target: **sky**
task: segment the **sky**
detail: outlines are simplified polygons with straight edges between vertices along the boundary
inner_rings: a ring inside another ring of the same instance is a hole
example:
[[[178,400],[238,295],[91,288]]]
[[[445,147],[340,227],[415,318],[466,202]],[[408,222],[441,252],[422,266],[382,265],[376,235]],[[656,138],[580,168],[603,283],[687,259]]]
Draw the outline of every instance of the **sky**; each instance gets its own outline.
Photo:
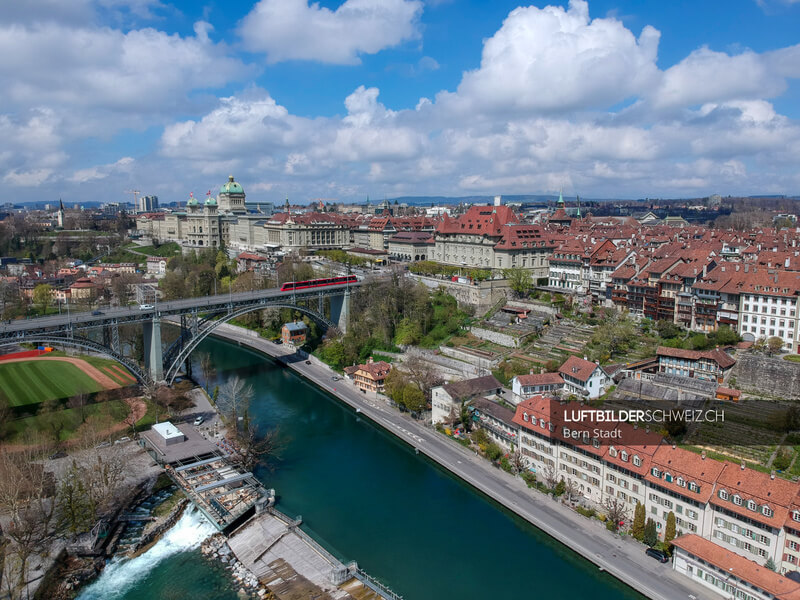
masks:
[[[660,198],[800,193],[800,0],[597,0],[523,4],[501,0],[273,0],[33,0],[0,2],[0,176],[6,201],[131,202],[134,189],[169,203],[216,193],[231,173],[244,187],[248,200],[303,203],[319,198],[344,201],[427,195],[579,194],[583,198]]]

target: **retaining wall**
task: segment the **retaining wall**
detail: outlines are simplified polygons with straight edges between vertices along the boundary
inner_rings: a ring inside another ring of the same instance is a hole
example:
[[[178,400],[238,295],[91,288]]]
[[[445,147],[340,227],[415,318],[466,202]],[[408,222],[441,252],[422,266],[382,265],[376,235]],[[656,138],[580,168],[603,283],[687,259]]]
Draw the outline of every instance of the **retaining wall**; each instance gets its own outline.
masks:
[[[800,363],[789,362],[781,359],[748,353],[740,353],[728,379],[735,378],[735,385],[731,385],[746,392],[795,399],[800,399]]]

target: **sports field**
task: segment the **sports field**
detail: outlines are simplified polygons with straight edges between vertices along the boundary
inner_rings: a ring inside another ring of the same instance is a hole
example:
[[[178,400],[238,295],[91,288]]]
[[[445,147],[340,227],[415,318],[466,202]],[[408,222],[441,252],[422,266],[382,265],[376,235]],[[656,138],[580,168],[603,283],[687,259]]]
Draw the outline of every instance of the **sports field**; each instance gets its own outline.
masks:
[[[97,392],[105,387],[71,363],[51,360],[29,360],[29,361],[0,363],[0,392],[12,407],[41,402],[54,398],[66,398],[81,393]]]

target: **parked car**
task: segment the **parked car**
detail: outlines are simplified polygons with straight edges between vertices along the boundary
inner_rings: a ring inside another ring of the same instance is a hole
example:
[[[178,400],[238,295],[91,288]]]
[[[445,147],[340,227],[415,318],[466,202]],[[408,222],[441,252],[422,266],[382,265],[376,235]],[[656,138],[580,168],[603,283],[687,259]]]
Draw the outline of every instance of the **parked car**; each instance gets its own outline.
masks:
[[[141,310],[152,310],[154,309],[154,305],[148,304],[143,304],[139,306],[140,311]]]
[[[333,375],[335,376],[332,376],[332,381],[337,381],[341,379],[339,378],[341,377]]]
[[[202,424],[204,421],[204,417],[201,415],[194,420],[194,426],[198,426]]]
[[[101,311],[99,310],[95,310],[90,313],[94,316],[99,316],[105,314]]]
[[[305,363],[307,365],[311,365],[311,361],[310,360],[306,360]]]
[[[647,548],[645,552],[649,556],[657,560],[662,563],[665,563],[669,561],[669,558],[666,553],[662,551],[655,548]]]

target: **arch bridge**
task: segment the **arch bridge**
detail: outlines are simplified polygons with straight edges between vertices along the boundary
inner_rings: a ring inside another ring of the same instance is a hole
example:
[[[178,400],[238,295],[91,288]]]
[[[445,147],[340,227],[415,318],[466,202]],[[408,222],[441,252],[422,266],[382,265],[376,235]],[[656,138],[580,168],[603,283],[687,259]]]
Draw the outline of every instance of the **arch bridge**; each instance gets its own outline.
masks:
[[[198,344],[222,324],[250,312],[267,308],[290,308],[306,314],[326,328],[336,327],[346,333],[349,316],[351,291],[361,286],[361,282],[298,290],[286,291],[271,289],[161,302],[151,306],[111,308],[107,310],[56,315],[23,320],[7,321],[0,326],[0,347],[24,343],[47,344],[79,348],[103,354],[120,362],[141,382],[148,380],[172,382]],[[143,329],[144,369],[137,360],[124,355],[119,334],[119,326],[130,324],[141,325]],[[177,339],[164,351],[161,336],[161,321],[180,326],[180,333]],[[325,314],[325,298],[329,300],[329,314]],[[102,341],[91,338],[100,338],[97,332],[102,332]]]

